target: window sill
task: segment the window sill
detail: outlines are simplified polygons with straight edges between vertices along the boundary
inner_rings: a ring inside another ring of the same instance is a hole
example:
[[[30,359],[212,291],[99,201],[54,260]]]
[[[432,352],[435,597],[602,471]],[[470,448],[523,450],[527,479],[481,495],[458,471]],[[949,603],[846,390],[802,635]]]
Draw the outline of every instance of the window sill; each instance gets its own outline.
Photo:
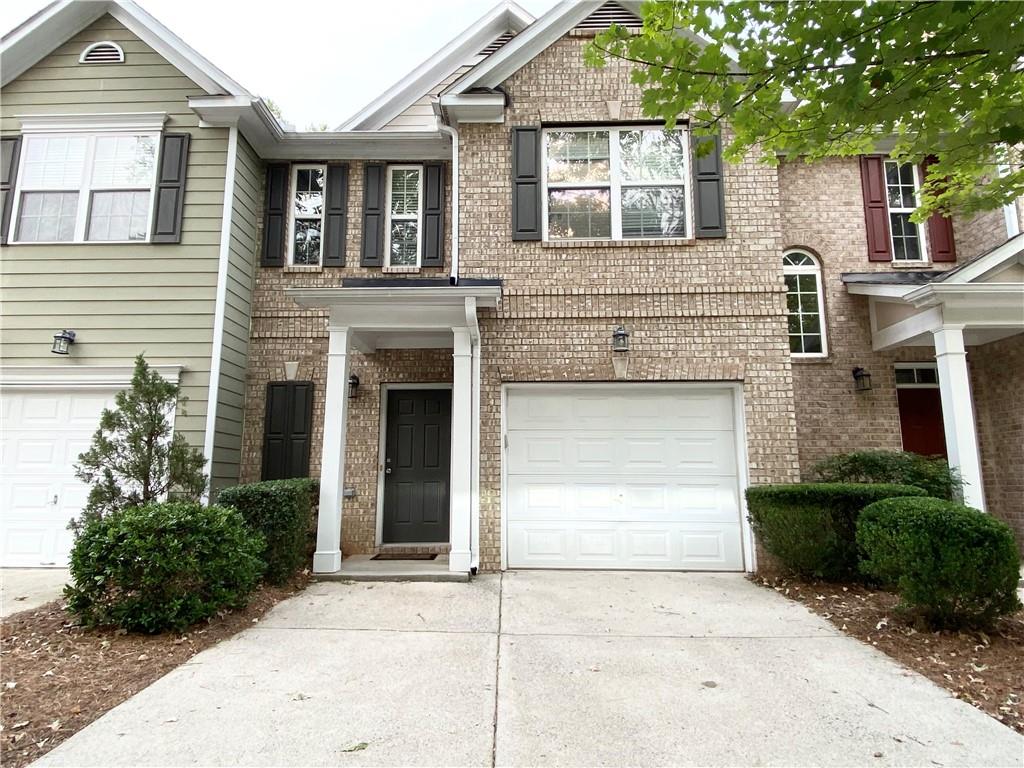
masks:
[[[416,274],[420,273],[421,269],[420,267],[410,266],[384,266],[382,269],[382,273],[387,274]]]
[[[931,262],[927,260],[923,260],[921,261],[904,261],[898,262],[894,261],[891,263],[892,268],[896,269],[915,270],[919,270],[922,268],[931,266]]]
[[[796,364],[818,364],[831,362],[829,357],[827,354],[821,355],[799,355],[791,353],[791,363]]]
[[[283,271],[287,273],[319,273],[323,271],[322,265],[285,265]]]
[[[570,240],[546,240],[541,242],[541,248],[609,248],[669,246],[675,247],[696,245],[696,240],[692,238],[646,238],[644,239],[612,240],[592,240],[588,239]]]
[[[88,240],[84,241],[18,241],[10,242],[4,247],[23,246],[97,246],[122,245],[145,245],[154,244],[147,240],[125,240],[111,241]]]

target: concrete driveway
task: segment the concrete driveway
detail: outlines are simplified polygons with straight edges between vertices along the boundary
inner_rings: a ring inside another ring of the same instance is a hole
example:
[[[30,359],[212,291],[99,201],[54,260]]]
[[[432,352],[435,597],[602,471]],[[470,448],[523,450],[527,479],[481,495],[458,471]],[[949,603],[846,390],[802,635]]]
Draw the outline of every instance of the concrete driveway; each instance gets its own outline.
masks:
[[[55,766],[204,765],[561,765],[825,765],[1020,766],[1024,760],[1024,738],[874,650],[843,635],[803,607],[731,574],[515,572],[478,578],[469,584],[318,584],[278,607],[255,627],[203,653],[114,710],[36,763]]]
[[[29,610],[62,597],[64,585],[69,581],[69,571],[65,568],[2,568],[0,572],[0,617],[5,617],[18,612]]]

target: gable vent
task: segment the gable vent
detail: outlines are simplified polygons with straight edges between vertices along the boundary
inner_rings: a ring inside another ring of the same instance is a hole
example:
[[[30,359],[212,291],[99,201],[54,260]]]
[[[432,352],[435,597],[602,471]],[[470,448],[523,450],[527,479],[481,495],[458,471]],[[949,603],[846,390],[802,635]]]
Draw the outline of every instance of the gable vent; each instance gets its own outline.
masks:
[[[123,63],[125,59],[123,49],[115,43],[110,41],[103,41],[90,44],[85,48],[80,57],[79,63],[90,64],[102,64]]]
[[[614,2],[607,2],[577,25],[576,29],[597,31],[605,29],[614,24],[629,28],[642,28],[642,20],[637,16]]]
[[[514,34],[510,32],[506,32],[497,37],[488,45],[479,51],[477,55],[484,56],[488,56],[496,52],[513,38]]]

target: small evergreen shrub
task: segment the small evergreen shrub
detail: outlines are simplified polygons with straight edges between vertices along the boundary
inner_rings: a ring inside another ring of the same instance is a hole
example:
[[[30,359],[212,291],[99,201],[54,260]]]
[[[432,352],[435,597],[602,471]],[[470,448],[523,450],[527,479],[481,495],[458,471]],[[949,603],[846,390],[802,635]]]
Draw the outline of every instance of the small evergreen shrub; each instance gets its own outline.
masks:
[[[863,554],[862,572],[896,589],[901,599],[901,607],[934,629],[989,628],[998,617],[1014,612],[1022,607],[1016,593],[1021,559],[1012,531],[1005,523],[975,509],[937,498],[893,498],[874,503],[863,511],[857,524],[857,541]]]
[[[801,576],[836,581],[859,578],[856,536],[856,520],[862,509],[872,503],[886,498],[904,496],[924,496],[925,492],[919,488],[901,485],[841,483],[802,483],[796,484],[755,486],[747,489],[746,496],[751,524],[765,550],[778,559],[785,568]]]
[[[280,584],[286,582],[302,567],[307,558],[307,541],[312,518],[313,499],[319,489],[316,480],[304,479],[276,480],[235,486],[222,490],[218,497],[218,504],[237,509],[251,528],[263,535],[265,546],[261,556],[266,564],[265,578],[269,583]]]
[[[945,458],[924,456],[910,452],[869,450],[836,455],[818,463],[811,472],[815,480],[821,482],[860,483],[883,483],[915,486],[926,491],[929,496],[950,500],[962,500],[962,482],[957,471],[949,466]]]
[[[258,534],[252,533],[236,510],[217,506],[205,507],[193,502],[168,502],[126,507],[85,519],[80,527],[70,557],[71,584],[64,589],[69,608],[87,626],[116,626],[129,631],[153,634],[169,630],[179,631],[225,608],[241,607],[258,582],[263,567],[259,555],[263,544]]]

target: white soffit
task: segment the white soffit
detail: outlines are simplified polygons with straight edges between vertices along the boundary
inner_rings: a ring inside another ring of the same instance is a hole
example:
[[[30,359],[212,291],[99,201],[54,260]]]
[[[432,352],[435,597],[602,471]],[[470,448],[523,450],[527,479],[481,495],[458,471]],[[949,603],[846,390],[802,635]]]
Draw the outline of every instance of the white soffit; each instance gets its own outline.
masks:
[[[8,33],[0,41],[0,84],[7,85],[69,39],[107,13],[111,15],[169,62],[210,94],[249,95],[248,91],[201,55],[132,0],[58,0],[31,17]]]
[[[519,34],[534,22],[534,17],[512,0],[503,0],[459,35],[355,115],[340,125],[337,130],[378,130],[401,113],[460,67],[479,59],[478,52],[502,34],[510,31]]]

